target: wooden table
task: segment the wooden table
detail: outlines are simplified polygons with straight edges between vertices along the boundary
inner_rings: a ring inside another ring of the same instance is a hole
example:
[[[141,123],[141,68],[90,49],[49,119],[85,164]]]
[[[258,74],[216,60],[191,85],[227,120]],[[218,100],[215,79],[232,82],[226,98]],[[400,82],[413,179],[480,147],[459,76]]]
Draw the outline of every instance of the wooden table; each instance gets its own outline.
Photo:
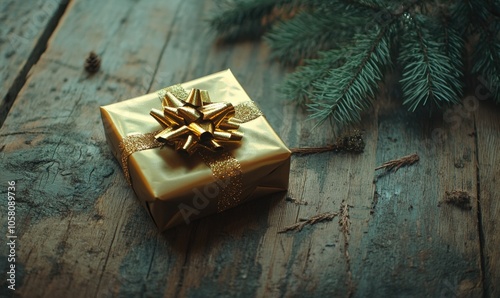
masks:
[[[494,228],[500,215],[499,196],[500,134],[499,107],[471,93],[465,110],[451,110],[447,117],[410,114],[402,109],[399,90],[383,89],[374,107],[366,114],[362,123],[366,147],[363,154],[326,153],[292,158],[288,196],[308,203],[298,204],[281,196],[263,198],[214,216],[159,233],[133,193],[106,144],[98,107],[134,97],[174,84],[230,68],[253,99],[261,106],[274,129],[290,147],[321,146],[335,141],[330,128],[322,126],[326,133],[311,129],[315,123],[307,120],[307,113],[300,105],[282,100],[274,86],[282,81],[286,71],[270,60],[268,48],[261,42],[244,42],[228,45],[217,45],[204,20],[215,7],[214,1],[177,0],[107,1],[5,0],[0,3],[1,36],[0,43],[2,116],[7,116],[0,132],[1,222],[7,243],[8,181],[15,181],[16,291],[9,291],[5,273],[0,280],[2,297],[292,297],[446,296],[500,297],[499,237]],[[381,163],[416,152],[420,157],[419,163],[388,173],[373,170]],[[277,233],[285,227],[324,212],[338,212],[336,219],[304,227],[301,231]],[[462,190],[471,195],[471,210],[442,202],[446,191]],[[102,56],[101,70],[94,76],[83,71],[83,61],[91,50]],[[8,246],[2,245],[0,261],[2,273],[9,271]]]

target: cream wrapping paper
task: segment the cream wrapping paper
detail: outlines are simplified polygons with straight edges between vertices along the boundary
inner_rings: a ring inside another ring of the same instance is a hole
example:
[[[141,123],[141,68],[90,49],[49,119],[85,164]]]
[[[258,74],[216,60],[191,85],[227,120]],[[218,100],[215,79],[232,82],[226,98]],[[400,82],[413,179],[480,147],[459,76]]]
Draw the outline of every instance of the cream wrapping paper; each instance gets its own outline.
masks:
[[[189,156],[180,154],[171,147],[166,146],[162,148],[155,148],[135,152],[128,157],[128,168],[132,188],[161,231],[182,223],[187,223],[204,216],[220,211],[220,195],[228,187],[236,187],[233,180],[221,179],[220,172],[227,168],[225,162],[218,161],[210,163],[213,158],[196,153]],[[241,124],[239,130],[244,136],[241,142],[225,149],[223,153],[233,157],[239,163],[240,175],[239,194],[229,208],[255,198],[287,190],[290,164],[290,152],[262,115],[254,119]],[[107,141],[115,157],[120,161],[121,157],[120,142],[125,138],[157,131],[162,128],[149,113],[152,108],[161,108],[161,102],[158,95],[162,90],[125,101],[101,107],[101,114]],[[251,101],[229,69],[205,77],[181,84],[186,91],[195,88],[207,90],[213,102],[225,101],[241,107],[248,105]]]

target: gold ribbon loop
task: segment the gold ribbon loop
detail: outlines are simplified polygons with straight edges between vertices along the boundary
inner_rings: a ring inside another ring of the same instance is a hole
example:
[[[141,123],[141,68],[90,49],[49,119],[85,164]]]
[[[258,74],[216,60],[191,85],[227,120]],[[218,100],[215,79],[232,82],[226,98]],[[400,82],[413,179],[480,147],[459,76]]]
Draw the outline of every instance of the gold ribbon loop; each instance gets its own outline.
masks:
[[[169,91],[165,92],[162,99],[163,113],[159,112],[156,108],[151,110],[150,115],[165,128],[161,133],[154,137],[159,141],[171,145],[178,150],[184,151],[191,154],[199,148],[203,147],[213,151],[220,150],[223,146],[218,142],[240,141],[243,135],[234,131],[239,128],[235,125],[227,125],[235,115],[235,108],[231,103],[223,102],[212,103],[206,90],[192,89],[185,99],[180,99]]]

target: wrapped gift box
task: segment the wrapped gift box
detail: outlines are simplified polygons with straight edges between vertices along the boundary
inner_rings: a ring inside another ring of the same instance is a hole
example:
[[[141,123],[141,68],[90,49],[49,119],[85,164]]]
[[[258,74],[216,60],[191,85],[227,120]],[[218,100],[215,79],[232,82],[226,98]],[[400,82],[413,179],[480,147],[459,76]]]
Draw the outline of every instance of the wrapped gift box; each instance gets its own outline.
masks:
[[[107,141],[114,155],[121,164],[126,177],[137,196],[161,231],[181,223],[189,223],[198,218],[214,213],[220,212],[250,200],[286,190],[288,186],[290,159],[290,152],[273,130],[261,112],[240,85],[229,69],[221,72],[132,99],[101,107],[101,114]],[[164,128],[149,114],[152,109],[162,109],[162,100],[168,90],[181,99],[193,88],[207,90],[212,102],[229,102],[234,106],[236,119],[240,120],[238,132],[243,134],[243,138],[238,142],[224,145],[224,149],[213,152],[205,149],[196,150],[193,154],[183,154],[170,145],[159,147],[159,142],[153,137]]]

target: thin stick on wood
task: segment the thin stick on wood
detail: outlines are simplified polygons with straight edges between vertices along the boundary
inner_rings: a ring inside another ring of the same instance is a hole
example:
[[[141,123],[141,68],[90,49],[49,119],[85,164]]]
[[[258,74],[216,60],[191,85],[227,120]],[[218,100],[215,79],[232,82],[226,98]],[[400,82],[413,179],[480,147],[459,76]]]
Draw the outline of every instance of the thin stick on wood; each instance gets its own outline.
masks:
[[[292,154],[304,155],[327,152],[331,151],[336,152],[343,152],[360,153],[364,151],[365,143],[362,136],[362,132],[359,130],[354,130],[354,132],[349,134],[345,134],[337,138],[335,144],[325,146],[321,147],[308,147],[290,148]]]
[[[343,200],[341,205],[340,212],[339,224],[344,240],[344,255],[346,262],[347,271],[347,275],[348,297],[352,297],[355,291],[355,286],[352,277],[349,249],[349,244],[350,224],[349,208],[353,206],[348,205],[346,201]]]
[[[285,200],[293,203],[297,205],[307,205],[308,203],[307,201],[301,200],[291,197],[286,197],[286,199]]]
[[[309,225],[313,225],[319,222],[326,221],[330,221],[338,215],[338,213],[326,212],[328,213],[325,213],[319,214],[309,218],[310,219],[298,219],[301,221],[297,223],[286,227],[279,231],[278,233],[285,233],[291,231],[301,231],[304,226]]]
[[[349,212],[349,208],[350,206],[344,201],[342,201],[340,212],[340,216],[339,223],[341,230],[346,237],[350,234],[350,225]]]
[[[327,145],[329,146],[319,147],[307,147],[291,148],[290,151],[294,154],[305,155],[310,154],[327,152],[332,151],[336,151],[339,149],[337,145]]]
[[[387,171],[389,171],[393,170],[393,172],[396,172],[400,167],[412,165],[418,161],[419,161],[419,155],[415,153],[413,154],[402,157],[398,159],[388,161],[383,164],[375,169],[375,170],[384,169]]]

